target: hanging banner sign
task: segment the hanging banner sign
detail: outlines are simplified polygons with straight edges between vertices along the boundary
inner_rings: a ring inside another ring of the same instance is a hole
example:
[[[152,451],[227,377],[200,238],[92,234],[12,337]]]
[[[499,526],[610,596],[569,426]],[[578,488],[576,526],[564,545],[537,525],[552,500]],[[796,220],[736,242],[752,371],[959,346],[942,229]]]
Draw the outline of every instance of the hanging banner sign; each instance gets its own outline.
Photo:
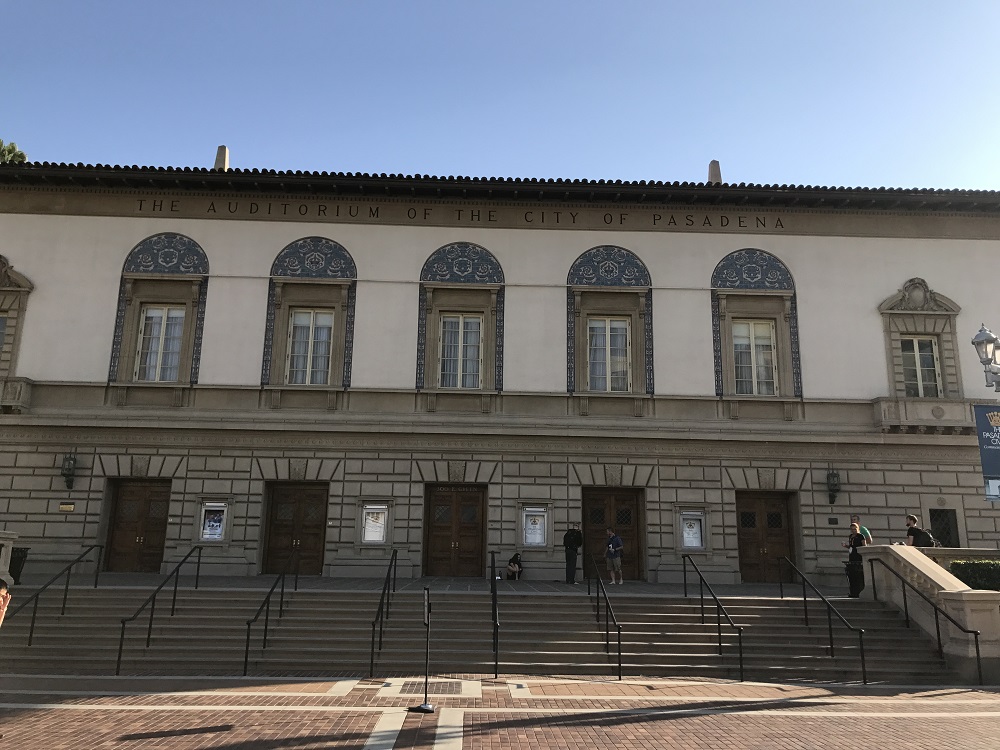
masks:
[[[979,445],[987,499],[1000,502],[1000,405],[974,405],[977,438]]]

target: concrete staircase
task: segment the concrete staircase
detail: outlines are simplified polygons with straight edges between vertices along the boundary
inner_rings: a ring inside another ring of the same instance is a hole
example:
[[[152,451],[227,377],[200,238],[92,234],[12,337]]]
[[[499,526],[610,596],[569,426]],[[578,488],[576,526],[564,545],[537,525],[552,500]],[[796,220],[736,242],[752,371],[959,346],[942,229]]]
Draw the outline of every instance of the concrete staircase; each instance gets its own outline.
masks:
[[[859,682],[862,677],[858,636],[833,617],[834,655],[830,656],[827,611],[821,600],[809,600],[809,625],[805,626],[802,600],[761,597],[729,597],[722,600],[734,623],[743,626],[744,676],[747,680]],[[625,673],[655,676],[711,676],[731,679],[739,677],[737,632],[722,619],[723,656],[718,653],[719,638],[715,603],[706,599],[704,624],[698,599],[613,596],[613,608],[623,629],[623,659]],[[865,629],[865,647],[868,681],[902,684],[939,684],[959,681],[936,652],[935,644],[916,628],[907,629],[901,614],[881,603],[857,599],[838,599],[833,603],[852,625]]]
[[[255,612],[266,592],[258,589],[204,589],[180,589],[176,614],[169,617],[169,591],[159,597],[151,647],[145,648],[147,613],[128,626],[121,674],[242,674],[247,621]],[[378,592],[302,590],[287,595],[285,617],[277,618],[277,601],[273,602],[268,648],[261,648],[263,618],[251,630],[250,675],[368,676],[372,621],[378,605]],[[26,646],[30,607],[4,623],[0,636],[6,673],[114,674],[122,617],[130,616],[148,595],[150,588],[72,588],[66,616],[59,615],[61,592],[47,591],[40,604],[33,646]],[[592,601],[582,587],[565,593],[501,593],[500,674],[614,675],[617,667],[617,646],[614,632],[610,654],[605,652],[603,626],[597,623]],[[810,627],[804,626],[801,600],[760,597],[729,597],[723,600],[735,621],[744,626],[745,679],[860,682],[861,671],[857,637],[834,620],[835,657],[829,657],[826,608],[814,599],[810,604]],[[723,656],[719,656],[714,604],[708,603],[703,624],[697,598],[634,595],[616,591],[610,595],[623,632],[623,673],[627,675],[738,678],[736,633],[723,623]],[[936,684],[959,682],[937,655],[933,643],[917,629],[905,629],[901,615],[877,602],[844,599],[835,604],[851,623],[864,628],[869,682]],[[479,592],[432,592],[431,671],[440,674],[493,674],[490,595]],[[423,594],[413,590],[396,593],[374,672],[376,676],[420,674],[424,666]],[[17,588],[15,603],[32,592]]]

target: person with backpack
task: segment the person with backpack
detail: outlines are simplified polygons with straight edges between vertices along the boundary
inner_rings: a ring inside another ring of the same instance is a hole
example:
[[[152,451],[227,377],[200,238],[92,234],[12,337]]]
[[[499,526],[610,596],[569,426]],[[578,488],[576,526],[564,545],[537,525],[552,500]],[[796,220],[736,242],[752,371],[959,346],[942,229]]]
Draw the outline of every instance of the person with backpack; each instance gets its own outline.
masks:
[[[919,519],[913,514],[905,516],[905,521],[907,528],[906,544],[909,546],[924,547],[932,547],[939,546],[930,531],[921,528]]]

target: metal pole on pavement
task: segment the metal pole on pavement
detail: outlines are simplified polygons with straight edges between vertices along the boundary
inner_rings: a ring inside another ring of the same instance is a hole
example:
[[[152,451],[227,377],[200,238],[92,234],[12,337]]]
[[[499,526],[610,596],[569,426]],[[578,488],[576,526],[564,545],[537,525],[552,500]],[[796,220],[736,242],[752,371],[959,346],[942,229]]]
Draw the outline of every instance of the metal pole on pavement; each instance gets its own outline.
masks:
[[[429,664],[430,642],[430,622],[431,606],[429,594],[429,587],[424,587],[424,624],[426,632],[425,655],[425,679],[424,702],[420,706],[412,707],[408,711],[423,713],[434,713],[435,709],[433,705],[429,703]]]

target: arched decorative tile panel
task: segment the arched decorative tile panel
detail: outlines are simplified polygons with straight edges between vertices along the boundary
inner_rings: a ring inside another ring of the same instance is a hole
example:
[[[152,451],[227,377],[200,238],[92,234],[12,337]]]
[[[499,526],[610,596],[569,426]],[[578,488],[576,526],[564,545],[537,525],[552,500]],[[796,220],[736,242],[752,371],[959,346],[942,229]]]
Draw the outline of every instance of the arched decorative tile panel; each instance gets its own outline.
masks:
[[[115,327],[109,372],[109,383],[117,381],[121,355],[122,339],[128,302],[128,291],[126,275],[162,275],[167,277],[189,275],[203,277],[199,286],[190,377],[190,384],[196,384],[198,380],[209,276],[209,262],[206,254],[198,243],[185,235],[173,233],[161,233],[146,238],[131,250],[124,263],[117,305]]]
[[[342,385],[346,389],[350,387],[353,349],[357,271],[355,262],[349,252],[339,243],[323,237],[311,236],[294,241],[281,250],[272,264],[268,293],[268,302],[261,376],[261,385],[268,385],[270,381],[277,303],[276,280],[284,279],[307,280],[350,280],[345,308],[346,326],[344,333],[344,361]]]
[[[418,307],[418,332],[415,388],[420,391],[425,387],[427,346],[427,302],[425,283],[485,285],[499,285],[496,295],[495,355],[494,370],[494,391],[503,391],[504,315],[504,275],[501,265],[490,251],[474,243],[458,242],[443,246],[432,253],[421,268]]]
[[[724,395],[722,354],[721,321],[719,291],[729,292],[742,290],[761,291],[792,292],[790,303],[788,324],[792,350],[791,355],[793,393],[796,398],[802,398],[801,364],[797,315],[797,301],[793,279],[787,266],[775,256],[763,250],[754,248],[744,248],[731,253],[723,258],[716,267],[711,278],[712,296],[711,300],[713,333],[716,396]]]
[[[631,251],[618,246],[604,245],[592,248],[583,253],[572,265],[567,276],[567,391],[572,394],[576,389],[576,319],[574,287],[594,286],[598,287],[647,288],[645,295],[645,313],[643,318],[645,389],[647,394],[654,394],[652,303],[651,277],[644,263]]]

